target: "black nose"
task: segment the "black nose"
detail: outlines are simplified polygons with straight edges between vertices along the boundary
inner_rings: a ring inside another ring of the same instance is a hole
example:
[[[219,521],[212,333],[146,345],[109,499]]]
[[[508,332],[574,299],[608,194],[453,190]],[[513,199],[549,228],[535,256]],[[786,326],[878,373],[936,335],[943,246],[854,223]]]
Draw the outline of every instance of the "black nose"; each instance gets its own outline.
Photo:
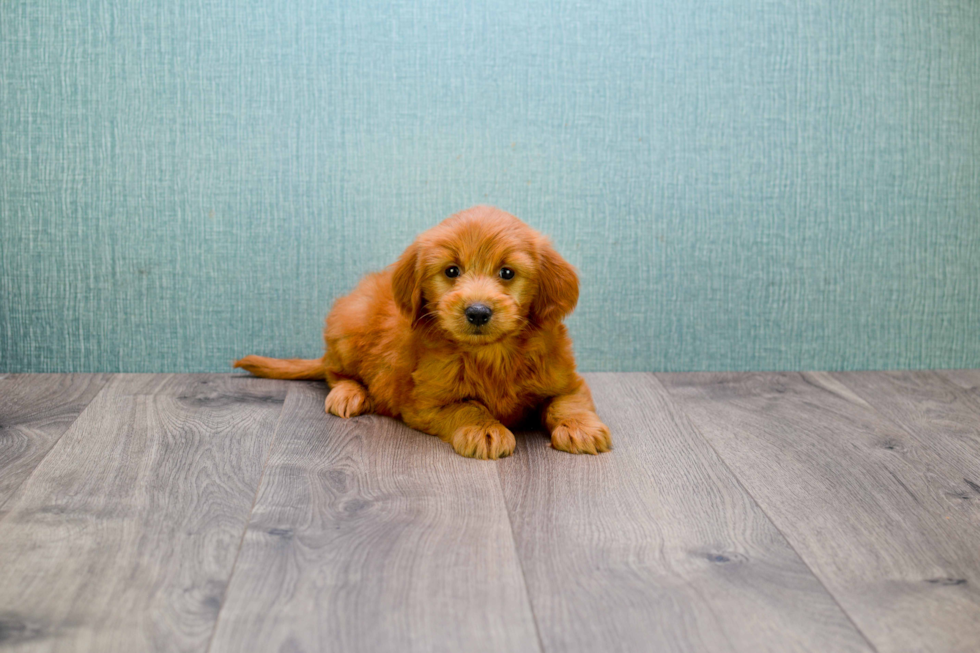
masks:
[[[492,309],[484,304],[477,303],[466,308],[464,312],[469,323],[477,326],[481,326],[487,323],[490,319],[492,315]]]

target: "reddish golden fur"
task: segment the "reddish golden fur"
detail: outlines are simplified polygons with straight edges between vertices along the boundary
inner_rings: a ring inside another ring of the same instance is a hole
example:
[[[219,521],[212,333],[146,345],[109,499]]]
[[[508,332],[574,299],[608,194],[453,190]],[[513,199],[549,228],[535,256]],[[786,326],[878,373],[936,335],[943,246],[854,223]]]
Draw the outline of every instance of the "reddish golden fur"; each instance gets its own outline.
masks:
[[[510,214],[490,207],[475,207],[451,217],[417,237],[392,267],[364,278],[352,293],[337,300],[325,323],[326,354],[320,360],[280,360],[248,355],[234,364],[262,377],[325,379],[331,388],[325,403],[326,411],[344,418],[371,412],[402,419],[409,426],[444,439],[462,456],[496,458],[511,454],[516,443],[509,429],[538,411],[555,448],[574,453],[599,453],[611,448],[610,432],[596,415],[589,388],[576,372],[571,343],[562,319],[576,307],[579,281],[574,270],[541,235]],[[479,328],[468,324],[462,310],[479,301],[494,310],[488,325]],[[513,280],[504,280],[497,274],[504,265],[516,271]],[[446,268],[455,265],[462,271],[456,279],[445,276]]]

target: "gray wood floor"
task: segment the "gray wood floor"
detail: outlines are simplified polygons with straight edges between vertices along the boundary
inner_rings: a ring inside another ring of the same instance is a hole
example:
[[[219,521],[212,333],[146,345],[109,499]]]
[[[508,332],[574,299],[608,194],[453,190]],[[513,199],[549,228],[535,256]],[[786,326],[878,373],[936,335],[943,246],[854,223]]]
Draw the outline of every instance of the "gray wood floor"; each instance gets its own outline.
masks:
[[[573,456],[550,449],[543,432],[520,433],[516,455],[495,463],[460,458],[445,444],[383,417],[365,416],[346,421],[323,414],[324,384],[270,381],[241,375],[0,375],[0,649],[14,651],[303,651],[747,651],[980,651],[980,370],[930,372],[646,374],[588,374],[601,416],[614,431],[615,451],[601,456]]]

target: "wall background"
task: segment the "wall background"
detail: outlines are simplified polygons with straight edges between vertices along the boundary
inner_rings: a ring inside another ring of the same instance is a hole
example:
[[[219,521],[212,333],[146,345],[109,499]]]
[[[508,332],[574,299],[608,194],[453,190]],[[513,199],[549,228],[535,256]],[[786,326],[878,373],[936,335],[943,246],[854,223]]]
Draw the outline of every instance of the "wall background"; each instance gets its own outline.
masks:
[[[416,233],[472,203],[495,203],[548,233],[583,276],[582,301],[569,323],[583,370],[819,369],[980,367],[980,4],[973,0],[784,2],[777,0],[611,0],[472,3],[356,0],[335,3],[223,0],[30,2],[5,0],[0,15],[0,371],[211,371],[246,353],[318,357],[322,319],[334,298],[350,289],[362,274],[391,262]]]

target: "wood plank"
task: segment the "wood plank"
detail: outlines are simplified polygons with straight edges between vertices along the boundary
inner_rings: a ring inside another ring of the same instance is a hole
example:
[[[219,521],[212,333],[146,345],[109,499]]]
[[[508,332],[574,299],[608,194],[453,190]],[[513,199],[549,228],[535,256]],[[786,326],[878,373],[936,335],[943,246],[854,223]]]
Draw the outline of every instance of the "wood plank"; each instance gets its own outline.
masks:
[[[832,373],[833,377],[851,389],[881,414],[917,439],[919,446],[930,449],[956,472],[951,481],[958,487],[946,496],[958,501],[980,501],[980,396],[932,371],[892,371],[888,372],[864,372]]]
[[[676,401],[864,633],[879,651],[980,651],[980,503],[951,500],[960,478],[946,460],[880,415],[842,382],[826,373],[753,373],[749,374],[658,374]]]
[[[447,444],[386,418],[368,415],[346,420],[324,414],[325,384],[299,382],[291,386],[280,427],[210,651],[483,651],[537,651],[538,644],[494,463],[458,457]]]
[[[958,370],[941,370],[936,373],[947,380],[952,382],[969,391],[973,396],[980,397],[980,370],[976,369],[962,369]]]
[[[204,651],[212,631],[271,443],[288,384],[261,379],[234,379],[229,375],[172,377],[153,395],[131,395],[131,378],[124,375],[113,380],[63,436],[10,503],[8,515],[0,524],[0,614],[7,648],[34,651]]]
[[[3,506],[101,389],[111,376],[103,374],[17,374],[0,377],[0,473],[0,520],[3,515]]]
[[[546,651],[867,651],[872,649],[837,604],[708,445],[675,408],[658,380],[647,374],[589,374],[588,379],[601,414],[614,433],[615,451],[599,456],[574,456],[551,449],[543,432],[525,434],[514,457],[500,462],[500,473],[540,634]]]

